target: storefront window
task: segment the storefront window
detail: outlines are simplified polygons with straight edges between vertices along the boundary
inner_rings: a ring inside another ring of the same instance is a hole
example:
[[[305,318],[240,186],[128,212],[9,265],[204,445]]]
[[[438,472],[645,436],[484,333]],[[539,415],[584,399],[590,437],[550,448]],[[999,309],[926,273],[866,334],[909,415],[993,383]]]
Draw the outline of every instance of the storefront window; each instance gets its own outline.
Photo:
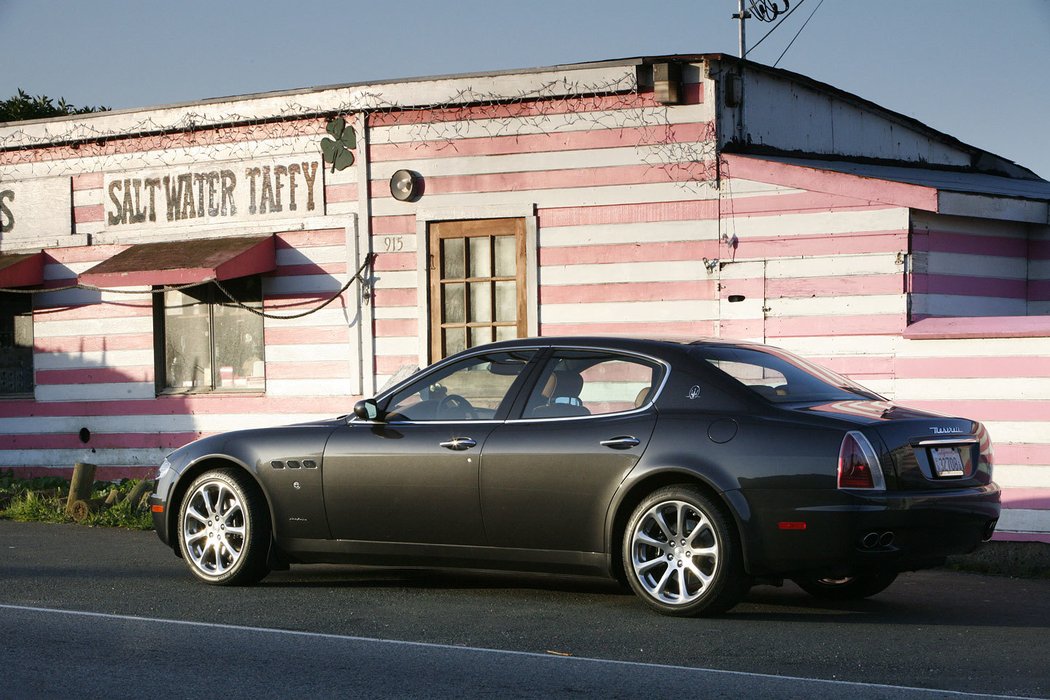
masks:
[[[223,288],[240,303],[233,302],[213,283],[180,290],[168,290],[156,296],[155,313],[158,334],[158,392],[261,391],[265,385],[262,317],[245,307],[261,309],[261,279],[257,276],[221,282]]]
[[[15,395],[32,393],[34,387],[33,366],[33,331],[32,298],[31,294],[0,293],[0,395]]]

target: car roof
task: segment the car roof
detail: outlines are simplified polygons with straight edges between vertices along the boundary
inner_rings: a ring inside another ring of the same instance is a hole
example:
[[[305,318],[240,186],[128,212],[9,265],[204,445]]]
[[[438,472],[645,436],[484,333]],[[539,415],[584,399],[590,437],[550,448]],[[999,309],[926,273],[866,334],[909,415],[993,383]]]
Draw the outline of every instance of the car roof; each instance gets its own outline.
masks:
[[[637,352],[680,349],[690,345],[755,346],[762,347],[760,343],[728,339],[706,338],[687,338],[590,335],[586,336],[546,336],[522,338],[497,342],[472,348],[465,352],[475,352],[481,349],[506,349],[520,347],[592,347],[639,351]]]

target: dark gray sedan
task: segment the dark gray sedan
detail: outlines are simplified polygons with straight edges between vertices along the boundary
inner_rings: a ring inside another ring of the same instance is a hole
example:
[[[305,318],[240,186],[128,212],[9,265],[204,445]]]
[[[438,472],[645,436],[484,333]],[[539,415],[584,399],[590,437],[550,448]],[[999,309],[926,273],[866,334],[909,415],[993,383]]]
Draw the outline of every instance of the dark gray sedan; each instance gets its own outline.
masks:
[[[769,345],[715,341],[682,342],[603,338],[540,338],[502,342],[459,353],[356,405],[353,414],[321,422],[232,432],[201,439],[171,453],[161,466],[151,501],[157,533],[203,582],[245,585],[291,563],[340,562],[376,565],[528,570],[609,576],[625,581],[650,608],[671,615],[717,614],[734,606],[754,583],[780,583],[788,577],[814,595],[844,599],[870,596],[888,587],[899,572],[942,564],[947,555],[969,552],[993,534],[1000,508],[987,433],[979,422],[902,408],[835,374]]]

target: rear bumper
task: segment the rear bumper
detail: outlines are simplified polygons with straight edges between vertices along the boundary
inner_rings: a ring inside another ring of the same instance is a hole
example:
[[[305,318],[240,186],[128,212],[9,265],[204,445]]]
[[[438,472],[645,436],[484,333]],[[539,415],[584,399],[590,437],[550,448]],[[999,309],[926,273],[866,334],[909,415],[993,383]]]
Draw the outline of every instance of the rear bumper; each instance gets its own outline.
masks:
[[[749,569],[757,575],[787,575],[806,573],[841,576],[872,569],[903,571],[938,566],[948,555],[967,553],[992,536],[1000,511],[999,488],[994,483],[978,487],[930,492],[871,493],[838,491],[772,491],[758,490],[745,493],[754,516],[750,524],[756,545],[749,553]]]

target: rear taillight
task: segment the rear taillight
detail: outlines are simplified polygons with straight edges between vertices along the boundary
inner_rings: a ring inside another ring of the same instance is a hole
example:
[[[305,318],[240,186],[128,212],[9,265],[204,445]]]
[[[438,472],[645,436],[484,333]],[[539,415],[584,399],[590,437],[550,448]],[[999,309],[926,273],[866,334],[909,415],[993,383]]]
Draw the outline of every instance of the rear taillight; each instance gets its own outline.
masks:
[[[975,435],[978,439],[980,458],[979,470],[986,471],[991,478],[993,468],[993,448],[990,436],[985,426],[981,423],[977,422],[975,428]]]
[[[868,439],[861,432],[851,431],[846,434],[841,444],[838,462],[838,489],[849,489],[886,490],[885,481],[878,458]]]

